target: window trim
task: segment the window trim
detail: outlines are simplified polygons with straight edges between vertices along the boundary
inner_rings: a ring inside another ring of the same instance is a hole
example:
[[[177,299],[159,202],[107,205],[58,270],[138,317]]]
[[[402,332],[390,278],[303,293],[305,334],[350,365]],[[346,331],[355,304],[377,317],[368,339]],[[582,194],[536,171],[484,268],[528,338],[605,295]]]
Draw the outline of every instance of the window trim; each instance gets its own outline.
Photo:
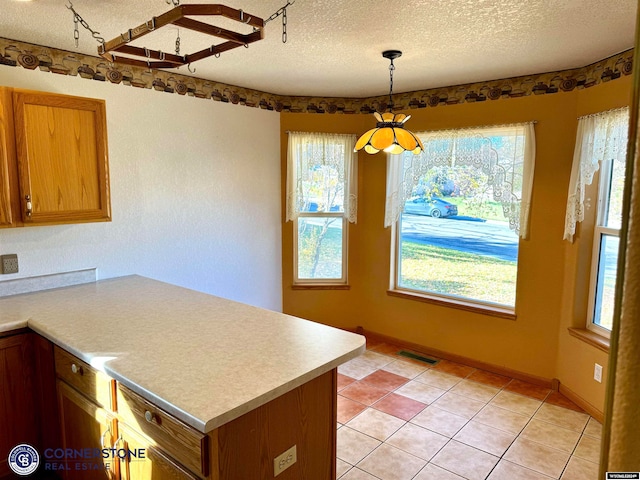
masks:
[[[613,171],[613,163],[610,159],[605,159],[600,166],[598,174],[598,197],[595,224],[593,234],[593,239],[591,261],[591,269],[589,281],[589,288],[588,303],[586,325],[587,330],[606,338],[610,338],[611,332],[609,329],[600,326],[594,323],[595,317],[596,298],[598,283],[598,274],[600,261],[602,240],[606,236],[615,237],[619,238],[621,229],[602,226],[608,214],[611,186]]]
[[[341,286],[348,285],[348,239],[349,223],[344,212],[299,212],[293,223],[293,287],[314,287]],[[342,218],[342,278],[312,279],[298,278],[299,271],[298,264],[299,257],[298,252],[298,222],[300,218],[312,218],[315,217],[320,217],[324,218],[329,217]]]

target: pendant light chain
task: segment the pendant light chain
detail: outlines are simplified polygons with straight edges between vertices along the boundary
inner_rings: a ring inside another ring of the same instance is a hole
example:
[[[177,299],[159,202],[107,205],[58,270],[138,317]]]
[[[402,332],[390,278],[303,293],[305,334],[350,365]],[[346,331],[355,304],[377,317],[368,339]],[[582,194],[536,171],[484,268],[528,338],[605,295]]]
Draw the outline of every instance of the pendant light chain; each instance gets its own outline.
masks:
[[[390,82],[389,103],[389,111],[392,112],[394,103],[393,102],[392,93],[393,95],[393,73],[395,69],[394,62],[393,64],[393,59],[391,59],[389,68],[390,74]]]

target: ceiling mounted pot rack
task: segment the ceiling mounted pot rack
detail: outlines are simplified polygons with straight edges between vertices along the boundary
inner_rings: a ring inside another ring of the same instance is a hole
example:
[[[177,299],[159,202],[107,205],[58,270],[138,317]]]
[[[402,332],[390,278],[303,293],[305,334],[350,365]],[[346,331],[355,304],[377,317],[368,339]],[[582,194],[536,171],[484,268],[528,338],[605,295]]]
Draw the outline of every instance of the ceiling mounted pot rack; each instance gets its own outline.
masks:
[[[157,69],[176,68],[212,56],[217,56],[221,53],[242,46],[246,47],[250,44],[264,38],[264,29],[265,21],[261,18],[243,11],[219,4],[187,4],[177,6],[167,12],[144,23],[109,41],[102,43],[98,46],[98,54],[110,62]],[[141,47],[130,45],[131,42],[166,25],[173,25],[226,40],[227,41],[190,54],[178,55]],[[221,16],[253,27],[253,31],[247,34],[243,34],[189,18],[193,16]],[[116,55],[117,53],[144,58],[140,59]]]

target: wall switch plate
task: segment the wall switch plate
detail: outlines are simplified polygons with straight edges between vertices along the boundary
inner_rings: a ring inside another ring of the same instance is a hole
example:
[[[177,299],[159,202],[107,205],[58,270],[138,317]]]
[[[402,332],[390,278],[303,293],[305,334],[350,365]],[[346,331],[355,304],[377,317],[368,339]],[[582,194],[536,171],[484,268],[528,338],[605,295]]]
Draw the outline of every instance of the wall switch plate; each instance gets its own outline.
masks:
[[[18,259],[17,254],[8,254],[0,256],[0,269],[2,274],[9,274],[18,273]]]
[[[595,362],[594,373],[594,380],[595,380],[600,383],[602,382],[602,366],[596,363]]]
[[[274,477],[278,475],[291,466],[297,461],[297,457],[296,444],[289,449],[274,459]]]

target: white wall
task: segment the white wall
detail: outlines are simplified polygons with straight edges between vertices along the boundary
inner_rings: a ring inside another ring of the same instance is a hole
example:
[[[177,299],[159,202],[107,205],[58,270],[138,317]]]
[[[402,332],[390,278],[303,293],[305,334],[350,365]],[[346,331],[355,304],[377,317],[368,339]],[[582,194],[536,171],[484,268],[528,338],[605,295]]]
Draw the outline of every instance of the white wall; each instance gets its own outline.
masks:
[[[0,229],[0,254],[18,253],[21,273],[1,276],[0,281],[43,274],[97,267],[99,278],[115,277],[134,273],[270,309],[281,310],[281,220],[279,114],[258,109],[71,77],[13,67],[0,66],[0,85],[106,99],[108,127],[112,222]]]

